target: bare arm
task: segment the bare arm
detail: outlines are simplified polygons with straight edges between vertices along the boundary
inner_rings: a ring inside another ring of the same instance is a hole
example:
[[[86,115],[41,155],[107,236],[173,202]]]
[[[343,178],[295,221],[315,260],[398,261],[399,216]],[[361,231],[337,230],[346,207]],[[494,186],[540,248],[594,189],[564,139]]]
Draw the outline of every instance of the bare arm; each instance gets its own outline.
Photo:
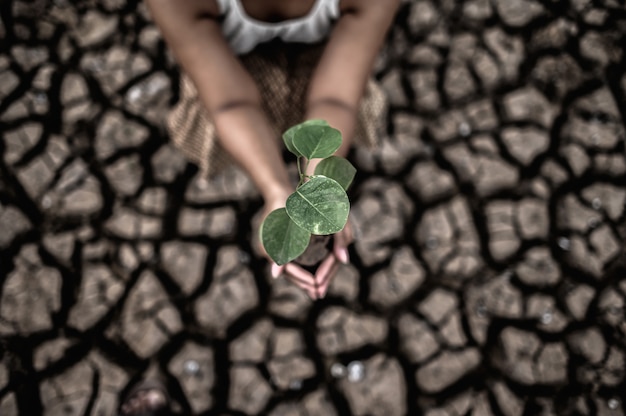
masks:
[[[215,0],[146,0],[154,19],[181,66],[189,75],[198,89],[199,95],[216,127],[220,143],[249,174],[263,196],[269,211],[280,206],[292,191],[288,179],[276,138],[261,108],[261,98],[251,77],[233,54],[222,35],[217,19],[218,9]],[[338,153],[346,155],[355,128],[357,108],[375,57],[395,13],[399,0],[341,0],[342,15],[333,32],[311,82],[307,103],[307,118],[322,118],[343,133],[344,143]],[[314,276],[292,264],[287,265],[287,274],[314,298],[324,295],[336,267],[337,261],[348,262],[346,247],[351,238],[347,226],[335,244],[337,259],[333,255],[325,261],[321,271]]]
[[[312,79],[307,100],[307,119],[324,119],[332,126],[340,130],[344,139],[337,155],[345,156],[348,152],[355,129],[359,104],[375,59],[400,2],[399,0],[341,0],[342,15],[334,29]],[[314,298],[324,296],[340,262],[347,263],[349,259],[347,247],[353,239],[350,223],[340,232],[335,234],[333,253],[324,260],[315,275],[316,287]],[[319,160],[312,160],[307,167],[308,174],[312,174]]]
[[[331,35],[311,82],[307,102],[307,119],[325,119],[332,126],[340,130],[344,138],[342,146],[337,153],[343,156],[347,154],[356,125],[356,118],[360,101],[375,58],[383,42],[400,2],[399,0],[341,0],[342,14]],[[316,163],[311,164],[310,173]]]
[[[196,85],[200,97],[215,125],[220,143],[248,173],[268,204],[277,206],[284,202],[291,190],[278,142],[262,109],[260,95],[253,80],[231,50],[224,38],[217,20],[219,12],[217,4],[214,0],[146,0],[152,16],[179,63]]]

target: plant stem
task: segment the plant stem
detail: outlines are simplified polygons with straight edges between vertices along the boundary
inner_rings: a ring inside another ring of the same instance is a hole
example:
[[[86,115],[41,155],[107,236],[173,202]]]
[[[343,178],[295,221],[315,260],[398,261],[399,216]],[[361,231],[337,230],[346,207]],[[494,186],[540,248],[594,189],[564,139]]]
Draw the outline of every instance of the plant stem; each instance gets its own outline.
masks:
[[[300,179],[298,184],[297,187],[298,188],[304,183],[304,179],[308,177],[305,173],[308,167],[309,161],[307,160],[304,167],[304,171],[301,167],[301,163],[300,161],[301,157],[297,157],[297,165]]]
[[[307,177],[306,173],[308,168],[309,162],[309,161],[307,158],[304,168],[304,175],[302,176]]]
[[[304,177],[303,170],[302,172],[301,165],[301,157],[297,157],[297,166],[299,174],[299,181],[297,187],[298,188],[302,185]]]

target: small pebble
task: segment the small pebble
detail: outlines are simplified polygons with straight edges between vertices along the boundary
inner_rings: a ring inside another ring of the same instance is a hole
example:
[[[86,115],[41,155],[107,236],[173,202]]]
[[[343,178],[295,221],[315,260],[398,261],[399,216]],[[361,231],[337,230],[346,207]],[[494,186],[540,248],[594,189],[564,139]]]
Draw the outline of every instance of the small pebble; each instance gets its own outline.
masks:
[[[141,88],[138,87],[134,87],[129,90],[127,97],[130,102],[135,102],[141,99],[143,92]]]
[[[43,104],[47,103],[48,99],[47,94],[44,92],[40,92],[35,95],[35,101],[39,104]]]
[[[488,313],[488,309],[484,302],[482,300],[478,302],[476,306],[475,312],[478,317],[482,318],[486,317]]]
[[[41,204],[44,209],[49,209],[52,205],[52,199],[50,196],[46,195],[42,198]]]
[[[250,254],[242,250],[239,250],[238,255],[239,259],[242,264],[249,264],[251,259],[250,256]],[[228,227],[231,228],[233,227]]]
[[[469,124],[465,122],[463,122],[459,124],[458,129],[458,133],[463,137],[468,137],[471,133],[471,128]]]
[[[359,361],[353,361],[348,364],[347,369],[347,377],[350,382],[359,382],[363,380],[365,376],[365,368],[363,364]]]
[[[551,311],[546,311],[542,314],[541,319],[542,324],[547,325],[551,323],[553,319],[553,315]]]
[[[120,249],[118,254],[119,262],[125,270],[132,271],[136,269],[139,263],[139,260],[136,254],[130,246],[123,245]]]
[[[146,93],[150,95],[154,95],[161,92],[162,91],[166,88],[167,88],[167,82],[162,78],[152,78],[147,84],[145,88],[146,89]]]
[[[569,33],[571,36],[575,36],[578,35],[578,28],[576,24],[577,23],[574,23],[570,25],[568,29]]]
[[[438,237],[430,236],[432,237],[428,237],[426,243],[426,247],[431,250],[432,250],[436,249],[439,245],[439,240],[436,238]]]
[[[302,386],[302,381],[300,380],[291,380],[289,384],[289,389],[292,390],[301,390]]]
[[[598,134],[593,134],[591,137],[592,144],[594,145],[598,145],[600,140]]]
[[[209,185],[209,181],[207,179],[203,178],[199,179],[195,182],[195,184],[196,188],[200,190],[204,190],[208,189]]]
[[[571,242],[569,238],[565,237],[560,237],[558,240],[558,245],[562,250],[567,251],[569,250],[571,246]]]
[[[334,363],[331,367],[330,371],[331,375],[335,378],[341,378],[345,377],[347,370],[345,366],[340,363]]]
[[[100,59],[94,59],[89,66],[89,70],[90,70],[93,72],[97,73],[102,71],[104,67],[104,62]]]
[[[615,398],[611,398],[613,399],[609,399],[607,404],[608,404],[609,409],[614,410],[616,410],[619,406],[619,400]]]
[[[593,209],[597,210],[601,209],[602,205],[602,202],[600,198],[594,198],[592,201],[592,205]]]
[[[600,224],[601,220],[595,217],[593,217],[588,220],[588,224],[589,228],[593,229],[597,228]]]
[[[184,367],[184,371],[187,375],[191,375],[194,376],[198,374],[200,370],[200,366],[198,362],[194,360],[188,360],[184,362],[183,367]]]

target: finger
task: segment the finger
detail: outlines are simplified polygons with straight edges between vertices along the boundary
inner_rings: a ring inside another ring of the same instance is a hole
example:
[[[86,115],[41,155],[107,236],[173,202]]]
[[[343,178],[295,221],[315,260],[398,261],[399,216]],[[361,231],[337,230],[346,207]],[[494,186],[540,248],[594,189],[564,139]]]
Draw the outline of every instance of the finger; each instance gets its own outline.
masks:
[[[317,294],[320,299],[325,297],[332,281],[332,278],[334,278],[336,274],[339,267],[339,263],[335,263],[330,271],[327,276],[325,280],[322,284],[318,286],[317,293]]]
[[[327,291],[331,281],[335,274],[339,265],[337,260],[334,255],[330,255],[324,260],[318,269],[315,276],[316,281],[317,285],[317,294],[319,298],[323,298]]]
[[[295,285],[297,286],[305,292],[312,300],[316,300],[317,298],[317,290],[314,286],[308,285],[298,280],[292,276],[288,274],[287,273],[286,278],[289,280]]]
[[[348,246],[353,240],[352,231],[349,221],[342,231],[334,235],[334,239],[333,252],[335,256],[341,263],[345,264],[349,264],[349,257]]]
[[[305,281],[302,280],[290,274],[286,274],[286,278],[304,290],[315,292],[317,287],[315,284]]]
[[[350,262],[349,253],[347,247],[335,244],[333,248],[333,254],[336,258],[337,260],[343,264],[347,264]]]
[[[318,289],[321,288],[327,288],[330,283],[332,279],[335,275],[340,264],[339,263],[335,261],[331,268],[330,269],[326,274],[325,276],[320,276],[320,278],[318,281],[317,285]]]
[[[328,254],[322,261],[317,270],[315,274],[315,282],[319,287],[325,281],[328,274],[332,269],[333,265],[337,262],[337,260],[334,255]]]
[[[271,275],[273,279],[275,279],[281,276],[283,273],[285,269],[285,266],[280,266],[277,264],[273,262],[271,264]]]
[[[311,290],[315,291],[316,286],[315,277],[310,273],[298,266],[292,263],[285,264],[285,271],[288,278],[299,286],[306,290]]]

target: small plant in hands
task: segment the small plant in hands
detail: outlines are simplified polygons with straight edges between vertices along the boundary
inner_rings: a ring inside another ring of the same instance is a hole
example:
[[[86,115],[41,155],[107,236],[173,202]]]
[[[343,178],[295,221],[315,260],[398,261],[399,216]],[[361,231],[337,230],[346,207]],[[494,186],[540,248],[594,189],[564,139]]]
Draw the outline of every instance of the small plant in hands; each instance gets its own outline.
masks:
[[[260,227],[260,239],[269,257],[278,265],[283,265],[297,258],[306,251],[313,235],[332,235],[344,229],[348,219],[350,205],[346,191],[354,177],[356,170],[344,157],[332,156],[342,143],[341,133],[322,120],[309,120],[288,129],[282,136],[288,150],[297,157],[297,164],[300,178],[295,192],[288,197],[285,208],[276,209],[267,216]],[[309,160],[318,158],[322,159],[311,177],[305,174]]]

